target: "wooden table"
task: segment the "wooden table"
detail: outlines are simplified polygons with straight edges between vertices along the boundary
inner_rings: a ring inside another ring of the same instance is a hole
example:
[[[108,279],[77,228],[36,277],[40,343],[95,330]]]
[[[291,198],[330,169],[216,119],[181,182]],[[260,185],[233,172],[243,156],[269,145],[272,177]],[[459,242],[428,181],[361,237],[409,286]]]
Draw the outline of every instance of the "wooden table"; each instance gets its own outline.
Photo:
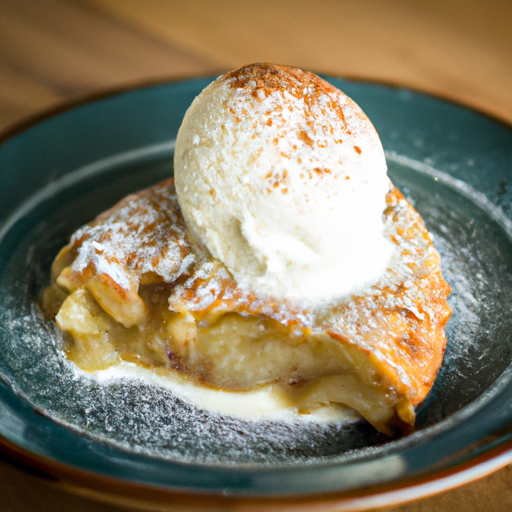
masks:
[[[512,2],[505,0],[425,0],[418,2],[407,0],[315,0],[238,2],[227,0],[195,1],[173,0],[0,0],[0,130],[6,130],[31,115],[96,92],[150,81],[216,73],[255,61],[272,61],[345,76],[370,78],[404,85],[437,94],[484,110],[512,123]],[[0,462],[0,510],[36,512],[51,510],[102,512],[117,510],[112,507],[67,494]],[[392,509],[403,512],[448,511],[452,510],[497,512],[512,510],[512,467],[508,466],[486,478],[440,495]]]

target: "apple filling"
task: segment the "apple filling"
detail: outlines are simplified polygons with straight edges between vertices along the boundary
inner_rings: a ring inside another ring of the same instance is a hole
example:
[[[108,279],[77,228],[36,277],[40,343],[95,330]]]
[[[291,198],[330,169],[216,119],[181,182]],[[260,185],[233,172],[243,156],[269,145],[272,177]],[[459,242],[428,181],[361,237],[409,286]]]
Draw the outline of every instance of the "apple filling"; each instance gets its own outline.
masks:
[[[160,284],[142,286],[139,293],[147,308],[147,313],[142,321],[135,326],[125,327],[104,311],[87,289],[79,287],[69,295],[55,283],[45,291],[44,306],[47,311],[58,310],[56,321],[59,328],[68,333],[65,348],[68,358],[84,371],[93,372],[127,361],[161,372],[179,372],[205,386],[228,391],[245,391],[271,384],[299,414],[309,414],[322,407],[339,404],[351,407],[382,431],[390,433],[389,424],[396,408],[400,409],[398,417],[407,423],[413,422],[414,412],[410,402],[400,404],[397,395],[389,390],[367,356],[356,348],[344,347],[339,341],[325,333],[309,334],[284,326],[275,320],[264,317],[227,313],[196,321],[192,315],[170,311],[168,306],[169,286]]]

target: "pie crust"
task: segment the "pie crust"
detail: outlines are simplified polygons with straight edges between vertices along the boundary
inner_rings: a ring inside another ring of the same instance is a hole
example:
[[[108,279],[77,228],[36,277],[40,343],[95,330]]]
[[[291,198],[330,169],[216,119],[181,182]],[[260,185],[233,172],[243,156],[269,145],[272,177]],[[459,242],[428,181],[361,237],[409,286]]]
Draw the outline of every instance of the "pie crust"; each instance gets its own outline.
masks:
[[[90,373],[128,360],[163,374],[176,372],[202,386],[233,392],[248,390],[270,385],[281,392],[300,414],[308,414],[320,407],[343,404],[356,410],[379,430],[390,435],[398,431],[406,432],[414,426],[416,405],[422,402],[430,390],[442,361],[446,343],[444,327],[451,313],[446,301],[450,288],[441,275],[439,256],[420,216],[394,186],[387,195],[387,207],[384,213],[386,235],[396,246],[395,254],[387,270],[378,282],[356,294],[307,309],[268,297],[260,297],[242,290],[224,265],[188,236],[174,189],[174,183],[171,179],[126,198],[92,222],[78,230],[56,258],[52,270],[52,283],[43,293],[42,306],[47,314],[55,317],[58,327],[67,333],[65,347],[69,360]]]

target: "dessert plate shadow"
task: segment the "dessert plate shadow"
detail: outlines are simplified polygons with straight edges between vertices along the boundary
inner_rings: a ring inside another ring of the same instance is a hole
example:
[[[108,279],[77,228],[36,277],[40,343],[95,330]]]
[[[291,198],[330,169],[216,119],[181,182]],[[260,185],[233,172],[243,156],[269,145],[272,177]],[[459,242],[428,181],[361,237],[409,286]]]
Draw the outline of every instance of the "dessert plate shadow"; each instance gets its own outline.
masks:
[[[0,222],[0,447],[10,461],[70,488],[103,499],[160,510],[193,508],[209,510],[233,507],[242,510],[306,510],[320,501],[325,510],[354,510],[397,503],[454,486],[483,475],[512,461],[512,305],[512,128],[475,111],[419,93],[388,86],[325,77],[361,105],[379,131],[387,156],[390,177],[420,212],[441,255],[444,275],[453,289],[449,300],[454,313],[447,327],[448,349],[433,390],[419,409],[415,433],[399,439],[387,439],[363,422],[345,424],[250,422],[197,410],[166,391],[142,381],[118,381],[105,385],[77,376],[61,351],[62,335],[40,315],[36,300],[49,281],[50,263],[74,230],[128,194],[172,176],[174,141],[186,108],[212,78],[154,85],[97,99],[42,120],[5,139],[0,146]]]

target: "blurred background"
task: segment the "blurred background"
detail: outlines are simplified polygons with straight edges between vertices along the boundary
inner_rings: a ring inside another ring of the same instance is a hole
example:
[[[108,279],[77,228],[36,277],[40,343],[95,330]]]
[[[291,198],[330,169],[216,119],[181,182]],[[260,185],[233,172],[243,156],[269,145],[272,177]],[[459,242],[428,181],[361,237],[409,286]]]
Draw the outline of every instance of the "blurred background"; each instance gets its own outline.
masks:
[[[5,131],[43,111],[102,92],[157,81],[219,73],[251,62],[270,61],[342,76],[382,81],[421,90],[483,110],[505,121],[512,122],[512,0],[280,0],[260,0],[247,3],[223,0],[0,0],[0,131]],[[43,510],[109,512],[117,508],[66,494],[0,462],[1,510],[36,512]],[[401,512],[449,511],[454,510],[499,512],[512,510],[512,467],[508,466],[489,477],[437,496],[392,509]]]
[[[262,0],[250,2],[217,0],[0,0],[0,130],[32,114],[65,101],[109,88],[123,87],[143,82],[217,73],[256,61],[268,61],[297,66],[317,71],[396,83],[427,91],[483,109],[505,119],[512,120],[512,0],[313,0]]]

